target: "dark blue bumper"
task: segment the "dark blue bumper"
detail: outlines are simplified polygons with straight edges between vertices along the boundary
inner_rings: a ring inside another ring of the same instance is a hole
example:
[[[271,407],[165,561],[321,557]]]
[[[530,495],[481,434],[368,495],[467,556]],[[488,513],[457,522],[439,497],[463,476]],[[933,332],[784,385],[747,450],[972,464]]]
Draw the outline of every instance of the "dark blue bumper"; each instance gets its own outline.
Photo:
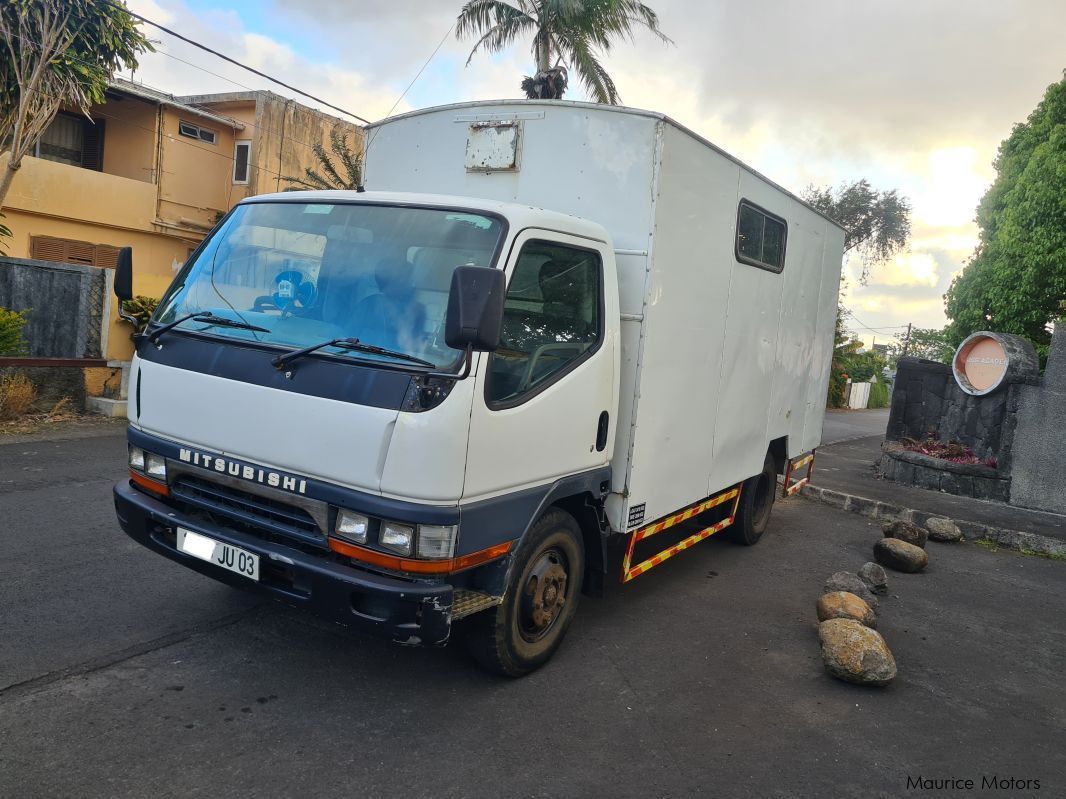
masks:
[[[449,585],[409,581],[379,575],[334,562],[322,557],[223,527],[185,517],[169,506],[135,489],[125,480],[114,487],[116,513],[123,530],[137,542],[200,573],[236,587],[256,591],[296,607],[305,608],[329,620],[361,629],[406,644],[443,645],[449,638],[453,588]],[[176,547],[175,526],[183,527],[260,555],[260,580],[256,582],[181,552]]]

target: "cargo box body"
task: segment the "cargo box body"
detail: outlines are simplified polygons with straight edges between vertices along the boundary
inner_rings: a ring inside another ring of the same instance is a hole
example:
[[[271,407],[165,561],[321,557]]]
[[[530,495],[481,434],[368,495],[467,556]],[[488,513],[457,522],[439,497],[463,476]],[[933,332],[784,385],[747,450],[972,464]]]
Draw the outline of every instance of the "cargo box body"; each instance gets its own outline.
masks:
[[[688,130],[659,114],[581,103],[518,101],[464,104],[413,112],[370,127],[365,178],[371,190],[444,194],[513,202],[570,214],[601,224],[611,236],[618,281],[621,350],[619,403],[610,416],[614,437],[611,492],[605,504],[613,531],[626,532],[714,494],[760,472],[767,452],[790,459],[815,448],[820,441],[834,335],[844,231],[788,192]],[[738,215],[741,202],[785,226],[783,264],[778,272],[744,258],[738,244]]]

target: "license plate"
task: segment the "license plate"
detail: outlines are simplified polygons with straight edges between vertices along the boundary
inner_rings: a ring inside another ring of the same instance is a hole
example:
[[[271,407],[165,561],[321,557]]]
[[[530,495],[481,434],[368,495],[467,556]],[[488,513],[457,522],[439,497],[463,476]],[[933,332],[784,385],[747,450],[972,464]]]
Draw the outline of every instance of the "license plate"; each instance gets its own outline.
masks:
[[[178,527],[176,531],[177,545],[178,550],[225,569],[257,581],[259,580],[259,556],[253,553],[183,528]]]

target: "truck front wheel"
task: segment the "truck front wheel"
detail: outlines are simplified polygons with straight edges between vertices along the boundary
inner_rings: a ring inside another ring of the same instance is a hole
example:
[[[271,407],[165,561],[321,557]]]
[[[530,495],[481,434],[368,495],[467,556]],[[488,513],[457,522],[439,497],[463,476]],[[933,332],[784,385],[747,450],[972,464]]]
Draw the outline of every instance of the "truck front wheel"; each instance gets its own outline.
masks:
[[[573,516],[554,508],[539,519],[519,545],[512,568],[513,576],[502,603],[495,608],[472,616],[469,620],[466,635],[467,644],[474,658],[488,670],[510,677],[519,677],[534,671],[550,659],[560,644],[575,614],[584,570],[584,554],[581,532]]]
[[[729,537],[736,542],[748,546],[757,544],[768,524],[775,497],[776,481],[776,466],[772,457],[767,454],[762,473],[744,481],[736,519],[729,533]]]

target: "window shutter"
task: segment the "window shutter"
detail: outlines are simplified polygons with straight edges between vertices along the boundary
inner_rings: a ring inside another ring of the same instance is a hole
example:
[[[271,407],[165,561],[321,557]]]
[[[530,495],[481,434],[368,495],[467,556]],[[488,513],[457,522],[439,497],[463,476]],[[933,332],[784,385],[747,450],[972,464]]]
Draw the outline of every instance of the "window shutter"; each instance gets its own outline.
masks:
[[[31,240],[31,258],[35,259],[93,266],[104,268],[116,268],[119,249],[109,245],[95,245],[89,242],[65,239],[47,236],[33,236]]]
[[[66,257],[64,260],[69,263],[88,265],[95,265],[96,246],[87,242],[71,241],[66,242]]]
[[[61,262],[65,260],[65,244],[64,240],[45,236],[35,236],[31,238],[31,258],[39,260],[53,261],[57,261]]]
[[[114,269],[117,265],[117,260],[119,249],[108,245],[96,245],[95,266],[102,268]]]
[[[92,120],[83,120],[83,144],[82,167],[102,172],[103,164],[105,124],[105,119]]]

